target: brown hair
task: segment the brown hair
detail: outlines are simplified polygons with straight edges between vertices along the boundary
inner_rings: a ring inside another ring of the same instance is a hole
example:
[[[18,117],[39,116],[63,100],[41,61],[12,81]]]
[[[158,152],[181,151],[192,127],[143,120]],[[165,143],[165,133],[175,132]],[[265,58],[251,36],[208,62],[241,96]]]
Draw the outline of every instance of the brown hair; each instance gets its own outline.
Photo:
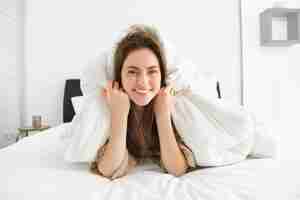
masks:
[[[114,54],[114,70],[115,80],[122,86],[121,73],[124,61],[127,57],[132,51],[144,48],[150,49],[156,56],[158,60],[161,73],[161,87],[166,86],[166,65],[167,65],[164,52],[163,45],[159,39],[159,36],[153,28],[143,25],[135,25],[130,27],[129,32],[117,45]],[[144,106],[143,114],[140,120],[136,117],[136,108],[135,104],[131,100],[131,104],[128,118],[127,133],[127,148],[130,153],[137,158],[146,156],[146,150],[151,152],[153,154],[160,152],[159,140],[157,127],[153,110],[153,99],[148,105]]]

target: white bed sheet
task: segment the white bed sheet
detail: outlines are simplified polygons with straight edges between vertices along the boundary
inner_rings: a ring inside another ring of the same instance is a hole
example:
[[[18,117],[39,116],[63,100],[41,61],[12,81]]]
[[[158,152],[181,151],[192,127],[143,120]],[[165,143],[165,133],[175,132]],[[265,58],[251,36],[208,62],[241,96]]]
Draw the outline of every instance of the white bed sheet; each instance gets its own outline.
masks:
[[[0,200],[39,200],[68,199],[77,200],[129,199],[133,200],[137,199],[141,200],[145,199],[149,200],[166,199],[178,200],[187,199],[214,200],[227,199],[234,200],[283,199],[287,200],[300,199],[300,161],[281,161],[269,159],[249,159],[237,164],[228,166],[202,169],[197,170],[180,177],[175,177],[169,174],[162,173],[161,169],[156,164],[148,164],[138,167],[127,176],[111,181],[105,178],[89,173],[87,164],[74,164],[66,163],[63,159],[63,154],[66,140],[62,140],[62,136],[71,124],[64,124],[39,134],[25,138],[19,142],[0,150],[1,167],[0,174]]]

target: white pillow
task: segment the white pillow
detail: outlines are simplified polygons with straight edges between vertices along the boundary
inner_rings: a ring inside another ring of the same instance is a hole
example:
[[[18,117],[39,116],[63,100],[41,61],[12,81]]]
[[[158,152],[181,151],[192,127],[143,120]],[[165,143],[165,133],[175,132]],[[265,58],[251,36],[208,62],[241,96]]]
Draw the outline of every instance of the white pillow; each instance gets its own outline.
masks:
[[[83,96],[82,101],[80,107],[80,112],[74,116],[72,121],[72,125],[67,136],[69,140],[64,156],[65,160],[71,162],[90,162],[94,160],[98,149],[101,146],[105,143],[109,135],[110,113],[107,105],[104,98],[99,94],[101,93],[96,91],[87,95]]]
[[[254,143],[251,153],[250,151],[250,156],[257,158],[274,157],[278,156],[277,155],[278,143],[276,136],[271,133],[270,128],[266,126],[266,124],[257,121],[253,114],[253,117],[255,121],[254,139]]]
[[[75,112],[75,116],[72,118],[74,119],[76,115],[78,115],[80,113],[82,105],[83,105],[84,97],[85,96],[76,96],[71,98],[72,105]],[[66,140],[66,141],[71,139],[73,135],[73,131],[71,129],[72,126],[69,126],[71,127],[67,130],[62,134],[61,133],[61,138],[62,140]],[[70,124],[72,124],[73,120],[71,123],[70,121]]]
[[[75,96],[77,97],[73,97],[72,96],[71,101],[76,115],[77,114],[80,112],[83,100],[84,97],[82,96]]]

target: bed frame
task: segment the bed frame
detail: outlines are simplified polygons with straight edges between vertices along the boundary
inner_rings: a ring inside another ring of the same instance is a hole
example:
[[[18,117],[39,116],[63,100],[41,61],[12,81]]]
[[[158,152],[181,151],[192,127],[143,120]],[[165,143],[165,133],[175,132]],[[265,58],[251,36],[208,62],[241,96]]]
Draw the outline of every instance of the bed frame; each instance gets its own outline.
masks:
[[[64,92],[63,107],[63,121],[64,123],[69,122],[71,122],[75,114],[75,112],[72,103],[71,98],[77,96],[81,96],[83,95],[80,87],[80,79],[69,79],[67,80],[66,80]]]

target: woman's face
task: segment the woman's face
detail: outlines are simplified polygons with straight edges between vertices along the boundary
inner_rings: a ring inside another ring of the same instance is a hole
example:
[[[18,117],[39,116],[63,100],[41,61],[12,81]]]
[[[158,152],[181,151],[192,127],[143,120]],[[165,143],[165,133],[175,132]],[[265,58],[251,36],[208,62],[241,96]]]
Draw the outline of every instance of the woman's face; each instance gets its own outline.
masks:
[[[130,53],[124,61],[121,73],[121,77],[123,88],[126,92],[131,100],[138,106],[144,106],[148,104],[155,97],[159,91],[161,86],[161,72],[158,59],[154,53],[150,49],[146,48],[135,50]]]

